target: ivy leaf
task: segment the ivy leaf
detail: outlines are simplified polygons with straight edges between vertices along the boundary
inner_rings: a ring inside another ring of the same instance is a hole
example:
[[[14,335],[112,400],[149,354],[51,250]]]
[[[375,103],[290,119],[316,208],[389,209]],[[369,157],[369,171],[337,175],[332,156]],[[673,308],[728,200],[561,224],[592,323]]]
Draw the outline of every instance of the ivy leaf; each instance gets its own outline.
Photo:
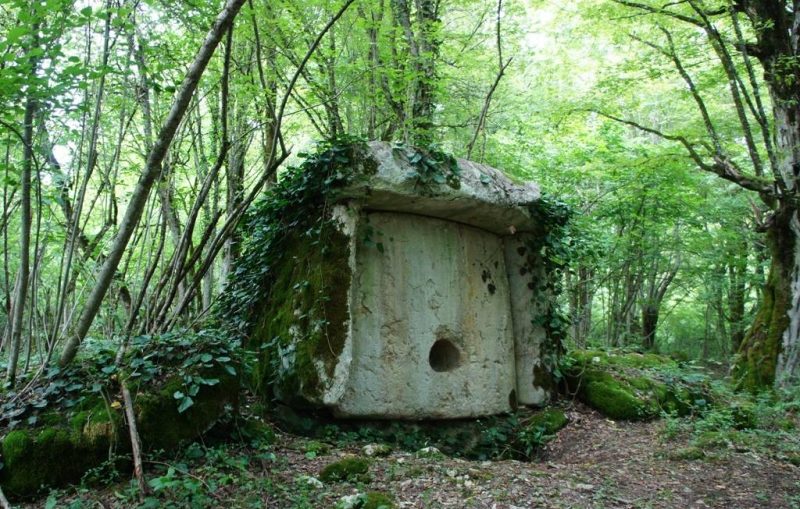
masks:
[[[181,399],[185,397],[184,393],[180,391],[175,391],[173,395],[174,399]]]
[[[188,396],[184,397],[180,404],[178,408],[178,413],[182,413],[192,406],[194,402],[192,398]]]

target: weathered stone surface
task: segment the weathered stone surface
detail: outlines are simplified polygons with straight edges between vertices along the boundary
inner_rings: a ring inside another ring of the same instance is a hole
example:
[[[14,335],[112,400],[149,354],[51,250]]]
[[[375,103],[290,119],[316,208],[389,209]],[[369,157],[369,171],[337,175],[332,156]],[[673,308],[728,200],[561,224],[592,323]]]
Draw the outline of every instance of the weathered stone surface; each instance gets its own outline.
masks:
[[[542,345],[547,339],[539,319],[544,312],[536,296],[539,281],[547,277],[536,254],[527,251],[540,226],[530,216],[530,205],[541,197],[535,184],[517,185],[494,168],[459,160],[459,185],[420,185],[420,176],[405,151],[378,142],[369,144],[362,165],[376,170],[339,190],[325,212],[332,221],[329,247],[290,243],[272,289],[270,306],[256,331],[264,342],[283,337],[272,371],[264,374],[274,380],[273,395],[289,405],[325,407],[342,417],[418,419],[475,417],[511,411],[518,404],[541,405],[548,401],[550,388],[543,379]]]
[[[510,411],[509,395],[514,388],[514,346],[502,239],[490,233],[453,222],[411,215],[374,212],[365,216],[364,224],[381,233],[383,251],[367,246],[358,249],[352,295],[352,363],[347,388],[333,409],[340,415],[401,418],[469,417]]]
[[[458,159],[460,187],[454,188],[444,185],[439,186],[432,192],[420,189],[414,166],[400,153],[394,150],[390,144],[382,142],[370,142],[369,153],[377,166],[377,173],[368,180],[357,182],[341,191],[341,197],[355,199],[366,209],[410,213],[449,220],[467,224],[501,235],[508,235],[516,231],[535,231],[537,226],[531,218],[525,205],[540,199],[539,187],[532,183],[517,185],[497,169],[462,159]]]
[[[533,319],[542,313],[542,302],[536,302],[535,279],[545,277],[541,265],[532,266],[531,259],[536,260],[526,245],[526,234],[504,238],[505,260],[509,285],[509,293],[513,322],[516,377],[516,394],[517,402],[522,405],[544,405],[549,398],[549,392],[543,381],[537,379],[537,373],[544,371],[541,357],[542,343],[547,340],[545,331],[541,324],[536,324]]]

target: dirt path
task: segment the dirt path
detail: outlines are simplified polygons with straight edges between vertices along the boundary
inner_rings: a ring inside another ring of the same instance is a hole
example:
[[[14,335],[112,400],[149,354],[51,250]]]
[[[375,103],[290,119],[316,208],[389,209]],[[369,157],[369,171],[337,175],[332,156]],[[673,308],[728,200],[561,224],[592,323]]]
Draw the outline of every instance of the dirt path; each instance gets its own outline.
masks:
[[[373,480],[361,489],[393,492],[400,507],[407,508],[614,508],[733,508],[800,508],[800,468],[756,453],[731,451],[713,460],[669,460],[669,451],[686,446],[686,439],[678,438],[665,441],[660,437],[664,422],[641,423],[624,423],[609,421],[593,411],[582,408],[570,414],[572,422],[548,445],[541,462],[527,463],[514,461],[476,462],[446,458],[417,458],[413,454],[397,452],[376,461],[371,470]],[[358,453],[359,449],[339,450],[312,460],[288,447],[276,452],[288,461],[275,472],[286,483],[297,483],[298,475],[316,476],[326,464],[347,453]],[[321,488],[316,500],[320,507],[332,507],[340,497],[357,492],[347,483]],[[264,500],[268,507],[287,507],[288,499],[282,498]]]

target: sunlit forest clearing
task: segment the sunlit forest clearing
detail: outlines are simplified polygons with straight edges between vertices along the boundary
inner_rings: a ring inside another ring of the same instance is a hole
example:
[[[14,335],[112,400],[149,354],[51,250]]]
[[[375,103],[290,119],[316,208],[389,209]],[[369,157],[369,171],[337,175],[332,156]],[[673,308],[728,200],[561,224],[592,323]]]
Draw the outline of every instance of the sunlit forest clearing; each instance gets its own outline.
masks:
[[[491,0],[0,0],[0,234],[0,509],[23,507],[513,508],[800,507],[800,4],[781,0]]]

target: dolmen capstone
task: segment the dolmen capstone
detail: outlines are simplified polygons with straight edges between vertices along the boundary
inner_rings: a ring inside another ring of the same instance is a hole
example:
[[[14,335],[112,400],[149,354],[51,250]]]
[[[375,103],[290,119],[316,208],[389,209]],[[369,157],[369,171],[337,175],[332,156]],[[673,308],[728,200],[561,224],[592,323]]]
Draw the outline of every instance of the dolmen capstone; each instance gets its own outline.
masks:
[[[361,176],[336,189],[317,210],[328,231],[315,236],[299,229],[283,242],[278,260],[270,260],[271,279],[264,302],[259,304],[251,341],[259,345],[263,359],[259,375],[277,400],[293,407],[328,408],[335,416],[353,418],[420,419],[468,418],[508,412],[520,405],[541,405],[547,402],[552,385],[552,363],[545,362],[544,353],[554,351],[542,322],[547,296],[540,281],[547,277],[532,241],[542,232],[530,209],[540,198],[539,188],[531,183],[517,184],[494,168],[460,159],[438,172],[432,165],[425,167],[425,152],[381,142],[369,142],[342,160]],[[305,224],[316,224],[316,218],[305,218]]]

